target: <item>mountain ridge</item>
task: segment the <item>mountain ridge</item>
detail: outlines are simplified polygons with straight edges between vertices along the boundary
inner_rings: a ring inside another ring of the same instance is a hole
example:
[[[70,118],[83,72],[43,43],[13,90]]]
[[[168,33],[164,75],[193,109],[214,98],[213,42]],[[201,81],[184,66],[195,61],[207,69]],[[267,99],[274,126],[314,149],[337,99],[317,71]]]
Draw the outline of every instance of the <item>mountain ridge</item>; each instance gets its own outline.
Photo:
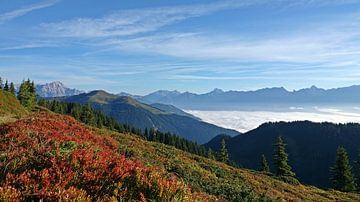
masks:
[[[131,97],[125,96],[119,96],[105,92],[105,91],[100,90],[68,97],[56,98],[63,101],[84,104],[89,104],[96,109],[101,111],[109,116],[113,117],[121,123],[127,124],[143,130],[153,128],[163,132],[170,132],[195,142],[200,143],[205,143],[217,135],[222,133],[234,136],[240,134],[240,133],[234,130],[222,128],[202,121],[172,106],[166,106],[162,105],[154,106],[139,102],[139,101]]]
[[[182,93],[163,90],[148,94],[136,99],[149,104],[156,103],[169,104],[183,109],[204,110],[235,110],[245,106],[271,104],[282,105],[289,106],[293,104],[348,104],[360,102],[360,85],[351,85],[353,86],[327,89],[319,88],[315,86],[308,88],[290,91],[282,87],[262,88],[262,89],[247,91],[233,91],[235,90],[225,91],[217,88],[207,93],[198,94],[187,92]]]

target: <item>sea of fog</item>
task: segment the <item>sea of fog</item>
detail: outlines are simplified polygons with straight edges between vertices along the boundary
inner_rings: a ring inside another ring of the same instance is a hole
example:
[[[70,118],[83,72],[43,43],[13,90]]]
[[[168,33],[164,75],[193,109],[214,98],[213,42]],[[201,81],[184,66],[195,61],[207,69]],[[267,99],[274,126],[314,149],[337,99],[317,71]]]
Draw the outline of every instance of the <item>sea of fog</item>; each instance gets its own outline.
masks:
[[[301,107],[297,106],[298,107],[289,107],[281,109],[267,109],[261,108],[261,110],[253,109],[230,111],[213,111],[191,110],[185,110],[186,112],[198,117],[204,121],[210,123],[227,128],[234,129],[240,132],[246,132],[256,128],[263,123],[268,122],[287,121],[307,120],[315,122],[323,122],[344,123],[353,122],[360,123],[360,107],[340,107],[328,106],[324,107],[314,106]]]

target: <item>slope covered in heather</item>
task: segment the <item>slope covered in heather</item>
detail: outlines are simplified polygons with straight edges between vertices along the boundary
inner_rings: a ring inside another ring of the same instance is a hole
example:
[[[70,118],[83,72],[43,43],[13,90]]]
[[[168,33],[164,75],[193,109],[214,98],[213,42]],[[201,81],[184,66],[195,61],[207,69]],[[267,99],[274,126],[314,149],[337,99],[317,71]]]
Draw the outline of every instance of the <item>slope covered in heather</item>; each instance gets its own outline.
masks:
[[[72,118],[65,116],[47,113],[35,113],[14,123],[10,123],[1,126],[0,145],[1,154],[0,171],[3,175],[0,179],[0,194],[3,198],[11,200],[18,198],[25,200],[36,200],[41,198],[51,200],[61,199],[66,200],[120,200],[191,201],[207,201],[218,200],[222,201],[265,200],[320,201],[360,201],[360,196],[356,194],[327,191],[316,188],[299,185],[290,185],[262,173],[248,170],[235,168],[219,162],[187,153],[165,145],[153,142],[149,142],[131,134],[123,134],[102,129],[91,128],[76,121]]]

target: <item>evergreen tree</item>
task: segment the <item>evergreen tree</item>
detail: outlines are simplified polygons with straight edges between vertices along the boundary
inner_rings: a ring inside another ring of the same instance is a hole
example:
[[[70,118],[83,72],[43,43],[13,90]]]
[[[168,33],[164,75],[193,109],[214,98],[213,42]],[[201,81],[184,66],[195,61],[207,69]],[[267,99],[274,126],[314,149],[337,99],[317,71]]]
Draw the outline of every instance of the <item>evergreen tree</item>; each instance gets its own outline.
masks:
[[[20,87],[18,95],[18,98],[21,104],[25,107],[29,109],[31,109],[36,103],[36,95],[34,83],[29,80],[25,81],[24,80],[20,86]]]
[[[274,161],[275,165],[276,175],[282,177],[295,177],[295,173],[293,172],[292,171],[291,167],[288,163],[288,155],[286,151],[286,145],[283,140],[281,136],[279,136],[275,145]]]
[[[9,92],[13,94],[15,97],[16,95],[16,90],[13,82],[11,82],[10,85]]]
[[[340,146],[337,150],[336,159],[335,165],[331,168],[332,174],[332,178],[333,188],[342,191],[348,192],[355,191],[356,189],[356,185],[354,177],[351,170],[352,169],[349,163],[349,160],[348,155],[344,147]]]
[[[268,173],[270,172],[269,166],[266,158],[264,154],[263,154],[261,158],[262,158],[261,161],[261,167],[260,171]]]
[[[211,148],[209,148],[207,154],[207,158],[214,160],[215,160],[215,157],[214,153]]]
[[[6,81],[3,89],[5,91],[9,91],[9,87],[7,79]]]
[[[3,81],[1,77],[0,78],[0,90],[4,89],[3,88]]]
[[[225,139],[222,139],[220,147],[219,155],[219,159],[221,162],[228,163],[229,161],[229,157],[228,152],[226,146]]]

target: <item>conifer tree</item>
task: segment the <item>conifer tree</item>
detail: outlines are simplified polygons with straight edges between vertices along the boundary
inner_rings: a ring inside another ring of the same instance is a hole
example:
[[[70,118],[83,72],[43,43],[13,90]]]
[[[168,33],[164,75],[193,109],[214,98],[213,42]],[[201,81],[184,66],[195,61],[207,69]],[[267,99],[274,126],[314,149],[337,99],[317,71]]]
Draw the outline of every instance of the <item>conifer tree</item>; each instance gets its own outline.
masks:
[[[0,78],[0,90],[4,89],[3,88],[3,81],[1,77]]]
[[[349,163],[349,160],[348,155],[344,147],[340,146],[337,150],[335,165],[331,168],[332,173],[332,177],[331,179],[333,184],[333,188],[341,191],[348,192],[355,191],[356,189],[356,185],[355,181],[354,176],[351,170],[352,169]]]
[[[261,158],[262,158],[261,161],[261,167],[260,171],[268,173],[270,172],[269,166],[266,158],[264,154],[263,154]]]
[[[16,95],[16,90],[13,82],[11,82],[10,85],[9,92],[13,94],[15,97]]]
[[[36,103],[36,95],[34,83],[29,80],[25,81],[23,81],[19,89],[18,98],[21,104],[25,107],[29,109],[31,109]]]
[[[279,136],[275,145],[274,161],[275,165],[275,172],[277,176],[284,177],[295,177],[295,173],[293,172],[291,167],[288,163],[288,155],[286,151],[286,145],[283,140],[281,136]]]
[[[207,157],[210,159],[215,160],[215,157],[214,153],[211,148],[209,148],[207,153]]]
[[[225,139],[222,139],[220,147],[219,155],[219,159],[221,162],[228,163],[229,161],[229,157],[228,152],[226,146]]]
[[[9,91],[9,87],[7,79],[6,81],[3,89],[5,91]]]

